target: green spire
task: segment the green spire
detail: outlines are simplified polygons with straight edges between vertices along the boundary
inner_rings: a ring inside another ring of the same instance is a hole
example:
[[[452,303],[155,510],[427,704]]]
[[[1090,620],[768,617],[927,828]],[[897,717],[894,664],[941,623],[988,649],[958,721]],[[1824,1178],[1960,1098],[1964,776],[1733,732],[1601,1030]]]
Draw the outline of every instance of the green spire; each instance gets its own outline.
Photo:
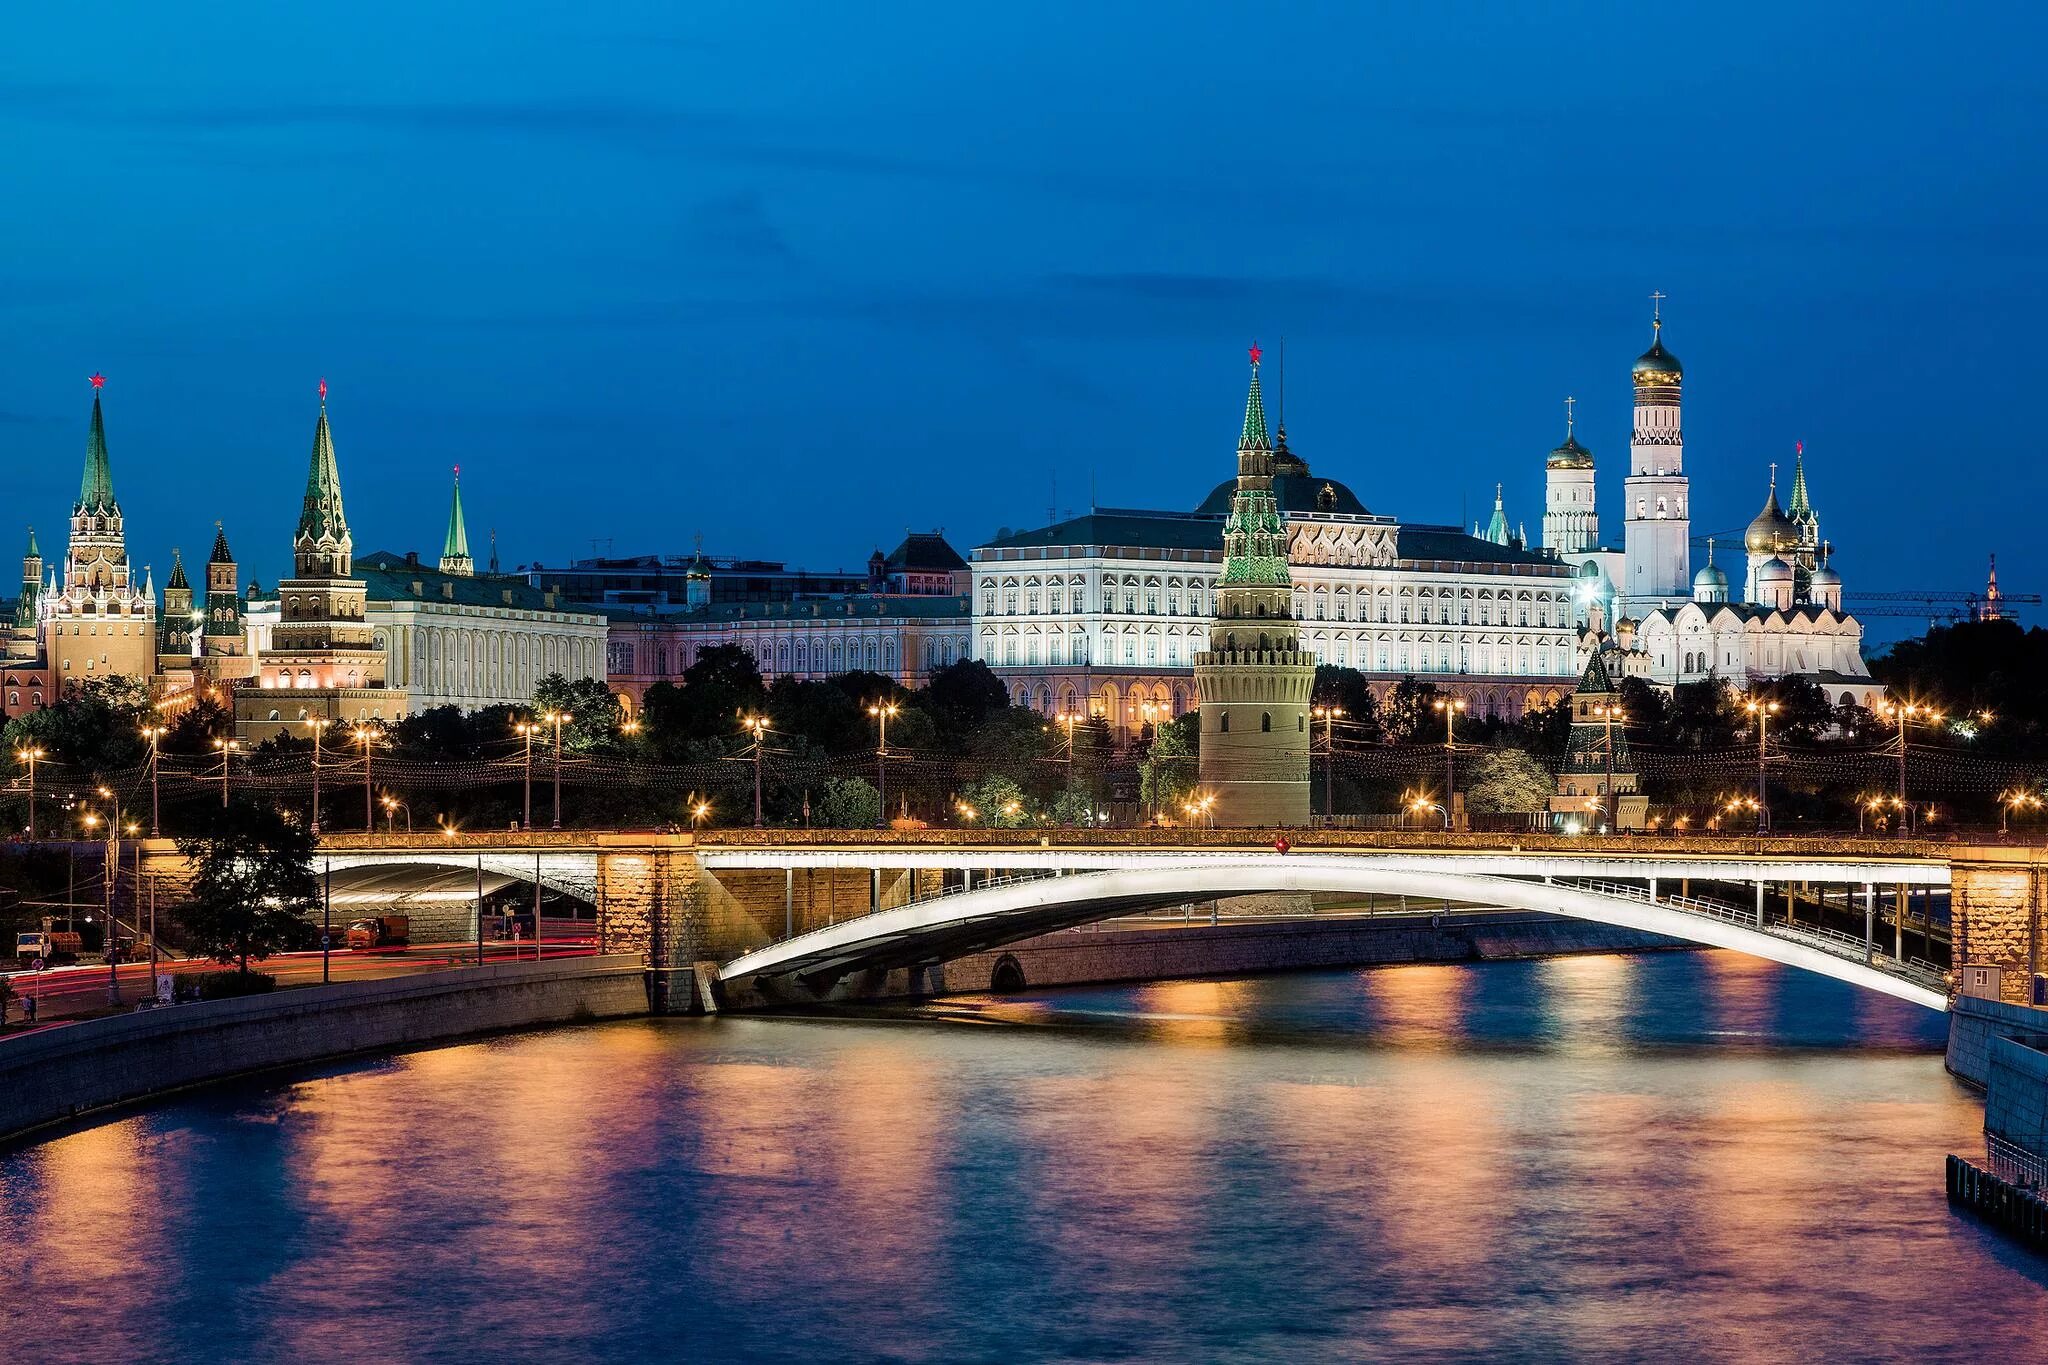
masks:
[[[442,555],[443,560],[454,558],[467,560],[469,556],[460,487],[460,471],[457,465],[454,470],[454,483],[450,517]]]
[[[29,526],[28,531],[28,537],[27,548],[25,552],[25,558],[41,559],[41,557],[33,526]]]
[[[208,563],[213,564],[227,564],[233,562],[233,557],[226,540],[222,523],[216,520],[216,537]]]
[[[173,555],[173,568],[166,584],[166,592],[181,590],[189,591],[190,585],[183,568],[179,550],[174,546]]]
[[[77,510],[84,511],[111,511],[115,503],[100,398],[100,376],[94,375],[94,391],[86,458]]]
[[[1813,512],[1808,494],[1803,465],[1803,442],[1795,443],[1795,474],[1787,515],[1796,522],[1812,518]]]
[[[298,533],[301,539],[340,538],[347,534],[341,489],[325,404],[326,386],[323,379],[320,386],[321,400]]]
[[[1262,351],[1255,343],[1250,349],[1251,365],[1251,377],[1240,448],[1270,450],[1272,446],[1268,435],[1263,407],[1259,370]]]
[[[1504,512],[1503,485],[1497,482],[1495,500],[1492,517],[1482,538],[1500,546],[1505,546],[1509,544],[1510,537]]]

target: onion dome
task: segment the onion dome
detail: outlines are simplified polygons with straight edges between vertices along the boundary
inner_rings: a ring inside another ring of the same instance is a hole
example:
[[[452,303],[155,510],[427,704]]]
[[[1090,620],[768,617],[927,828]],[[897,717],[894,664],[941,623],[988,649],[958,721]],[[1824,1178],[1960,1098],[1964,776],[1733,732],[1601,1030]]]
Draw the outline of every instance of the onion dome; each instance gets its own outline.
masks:
[[[1651,347],[1636,360],[1632,368],[1633,375],[1639,378],[1653,375],[1670,377],[1676,379],[1682,377],[1682,366],[1677,357],[1665,349],[1661,340],[1661,318],[1653,321],[1653,341]]]
[[[1814,588],[1839,587],[1842,581],[1838,572],[1827,566],[1823,565],[1813,571],[1810,577],[1810,583]]]
[[[1760,585],[1772,583],[1793,581],[1793,568],[1784,560],[1774,556],[1758,567],[1757,580]]]
[[[1693,583],[1695,600],[1723,600],[1729,589],[1729,581],[1725,573],[1716,566],[1710,563],[1699,570],[1694,576]]]
[[[1775,491],[1775,463],[1772,468],[1770,489],[1765,506],[1747,528],[1744,535],[1745,550],[1752,555],[1776,555],[1796,549],[1799,542],[1798,529],[1780,508]]]
[[[1565,441],[1550,452],[1546,459],[1546,467],[1550,469],[1590,469],[1595,465],[1592,452],[1576,440],[1574,416],[1575,399],[1569,397],[1565,400],[1567,411],[1567,435]]]

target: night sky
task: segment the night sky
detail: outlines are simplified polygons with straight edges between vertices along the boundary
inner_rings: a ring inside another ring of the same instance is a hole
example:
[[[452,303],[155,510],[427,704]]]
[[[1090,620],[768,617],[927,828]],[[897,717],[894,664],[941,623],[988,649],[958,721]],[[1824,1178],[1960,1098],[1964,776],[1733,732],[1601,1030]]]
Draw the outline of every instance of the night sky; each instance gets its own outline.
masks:
[[[1615,542],[1628,428],[1628,365],[1649,341],[1649,292],[1666,291],[1667,342],[1685,363],[1695,533],[1738,532],[1762,502],[1769,463],[1806,441],[1814,498],[1849,589],[1976,588],[1994,550],[2009,589],[2047,589],[2039,381],[2047,165],[2039,8],[1777,5],[1310,6],[499,4],[14,6],[0,42],[0,515],[59,554],[98,369],[132,557],[166,572],[172,544],[201,559],[221,517],[249,575],[271,584],[285,568],[323,375],[358,549],[439,551],[450,464],[461,463],[475,554],[496,525],[504,562],[686,549],[851,566],[910,527],[943,527],[958,546],[1089,503],[1187,507],[1232,470],[1249,341],[1285,342],[1288,431],[1316,472],[1348,481],[1372,509],[1420,522],[1483,518],[1502,479],[1510,518],[1539,533],[1542,463],[1575,393]]]

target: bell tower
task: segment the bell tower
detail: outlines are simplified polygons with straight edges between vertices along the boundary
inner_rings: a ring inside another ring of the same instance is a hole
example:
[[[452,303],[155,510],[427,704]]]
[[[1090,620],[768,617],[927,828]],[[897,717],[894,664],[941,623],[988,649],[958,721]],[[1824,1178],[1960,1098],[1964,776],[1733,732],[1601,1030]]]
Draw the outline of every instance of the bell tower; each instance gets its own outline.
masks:
[[[1684,601],[1690,594],[1689,545],[1689,481],[1684,472],[1681,415],[1682,365],[1661,343],[1661,303],[1665,295],[1653,292],[1653,342],[1632,368],[1634,407],[1630,472],[1625,482],[1624,581],[1618,586],[1628,614],[1639,619],[1657,606]]]

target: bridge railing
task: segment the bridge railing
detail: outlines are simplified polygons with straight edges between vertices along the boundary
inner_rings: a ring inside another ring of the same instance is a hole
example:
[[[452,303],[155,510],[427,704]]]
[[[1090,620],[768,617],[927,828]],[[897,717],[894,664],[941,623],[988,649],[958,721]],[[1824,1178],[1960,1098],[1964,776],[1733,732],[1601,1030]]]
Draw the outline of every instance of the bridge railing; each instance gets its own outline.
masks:
[[[1794,925],[1766,920],[1760,924],[1755,910],[1679,894],[1652,898],[1646,886],[1593,880],[1559,879],[1552,884],[1698,914],[1817,949],[1843,959],[1855,961],[1929,989],[1946,990],[1946,974],[1941,968],[1916,958],[1901,962],[1878,952],[1862,938],[1821,926]]]

